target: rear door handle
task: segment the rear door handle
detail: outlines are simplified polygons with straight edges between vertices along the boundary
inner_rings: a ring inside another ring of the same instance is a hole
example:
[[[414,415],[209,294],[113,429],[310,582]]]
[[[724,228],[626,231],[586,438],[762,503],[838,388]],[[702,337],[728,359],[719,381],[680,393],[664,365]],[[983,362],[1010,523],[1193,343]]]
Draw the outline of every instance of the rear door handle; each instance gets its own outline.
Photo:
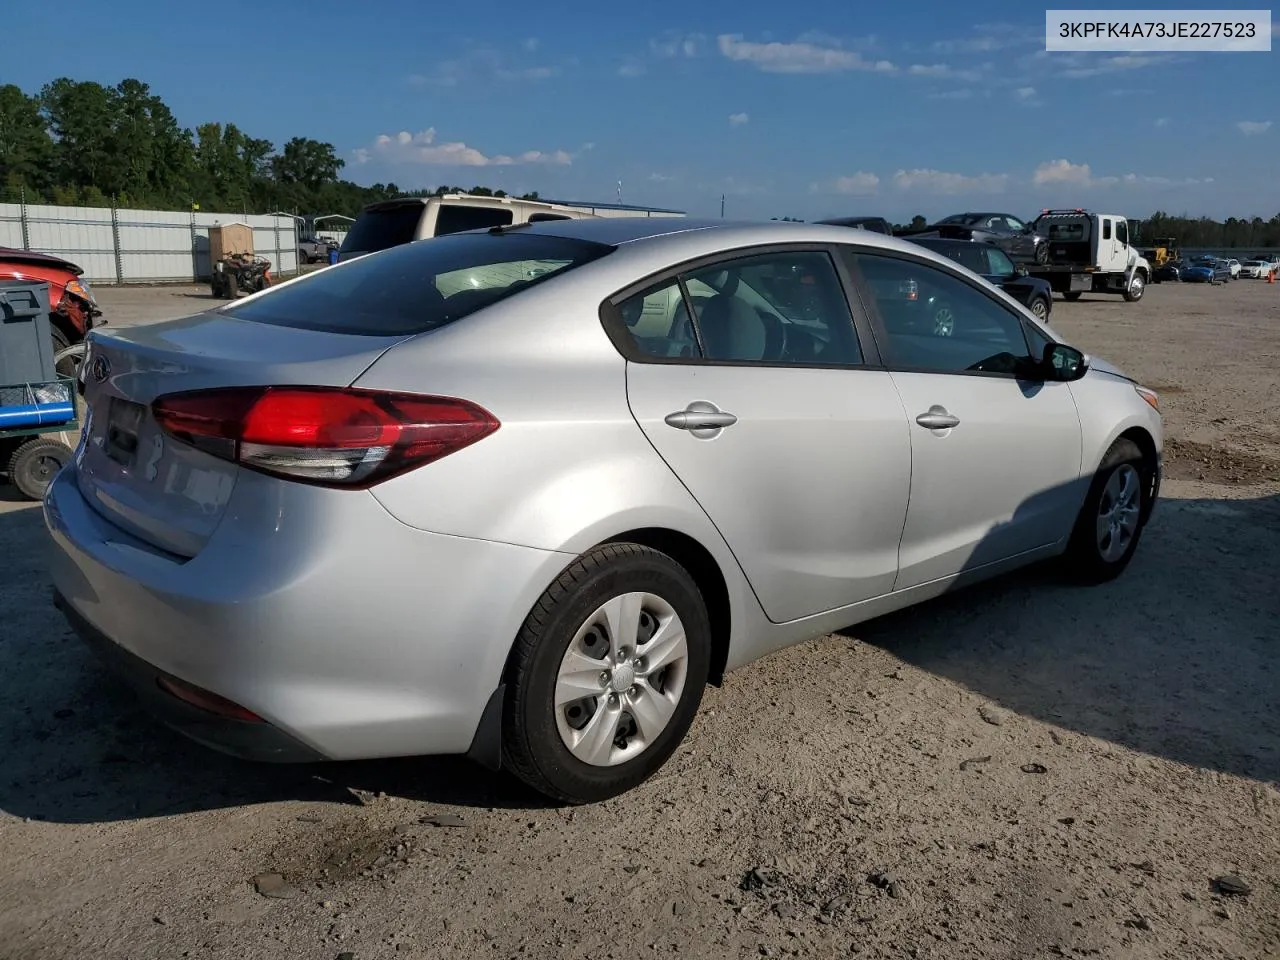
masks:
[[[939,405],[932,405],[928,411],[917,416],[915,421],[923,427],[933,430],[949,429],[958,426],[960,419],[952,415],[943,407]]]
[[[683,410],[668,414],[663,420],[666,424],[677,429],[687,430],[697,435],[703,432],[716,432],[737,422],[737,417],[733,414],[719,409],[715,404],[705,401],[693,401]]]

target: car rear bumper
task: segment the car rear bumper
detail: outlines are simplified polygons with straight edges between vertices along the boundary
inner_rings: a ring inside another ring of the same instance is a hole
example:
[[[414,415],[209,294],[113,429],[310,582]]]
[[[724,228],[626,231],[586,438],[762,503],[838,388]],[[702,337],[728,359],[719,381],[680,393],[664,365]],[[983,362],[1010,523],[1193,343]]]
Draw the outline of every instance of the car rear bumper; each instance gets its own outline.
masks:
[[[224,753],[247,760],[279,763],[323,761],[326,757],[267,722],[254,722],[222,716],[200,708],[166,691],[159,683],[172,677],[113,641],[91,623],[55,589],[52,600],[76,633],[112,673],[132,689],[146,710],[166,725],[191,739]]]
[[[162,553],[106,520],[83,498],[71,465],[56,476],[44,501],[45,522],[53,540],[49,567],[60,607],[80,635],[143,692],[147,703],[179,730],[225,752],[262,759],[348,759],[467,752],[487,701],[499,683],[510,647],[529,609],[571,558],[565,554],[416,530],[391,517],[368,492],[328,490],[242,475],[222,522],[201,552],[189,561]],[[232,721],[193,707],[156,686],[161,677],[175,677],[256,714],[264,723]]]

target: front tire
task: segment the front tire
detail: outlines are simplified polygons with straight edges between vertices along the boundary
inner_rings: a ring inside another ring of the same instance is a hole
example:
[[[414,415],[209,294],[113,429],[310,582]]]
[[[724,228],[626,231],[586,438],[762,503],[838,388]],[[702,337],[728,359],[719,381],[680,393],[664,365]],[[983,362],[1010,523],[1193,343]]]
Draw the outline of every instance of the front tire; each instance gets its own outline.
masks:
[[[1029,308],[1031,313],[1042,323],[1047,322],[1049,311],[1049,306],[1046,300],[1040,296],[1031,301]]]
[[[1134,441],[1122,438],[1113,443],[1100,463],[1076,522],[1064,560],[1065,567],[1072,578],[1084,583],[1099,584],[1115,579],[1126,569],[1138,547],[1150,508],[1150,468]]]
[[[662,767],[683,740],[699,708],[710,666],[711,634],[706,607],[694,580],[677,562],[661,552],[637,544],[617,543],[594,548],[570,565],[544,593],[524,623],[508,663],[503,720],[503,765],[524,783],[552,799],[571,804],[599,802],[634,788]]]
[[[1146,276],[1140,272],[1135,272],[1124,292],[1124,299],[1129,302],[1135,302],[1141,299],[1145,291],[1146,283]]]

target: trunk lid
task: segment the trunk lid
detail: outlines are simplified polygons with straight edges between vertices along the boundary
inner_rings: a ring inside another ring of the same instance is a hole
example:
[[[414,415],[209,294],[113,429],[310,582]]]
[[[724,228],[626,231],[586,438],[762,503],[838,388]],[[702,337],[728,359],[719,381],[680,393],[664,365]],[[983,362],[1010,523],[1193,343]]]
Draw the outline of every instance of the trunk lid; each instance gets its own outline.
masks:
[[[332,333],[240,320],[213,311],[173,321],[90,334],[90,351],[83,368],[87,411],[75,467],[79,488],[94,509],[122,529],[164,551],[188,558],[196,555],[218,527],[242,469],[163,434],[151,414],[150,403],[164,393],[237,385],[350,385],[382,352],[405,338]]]

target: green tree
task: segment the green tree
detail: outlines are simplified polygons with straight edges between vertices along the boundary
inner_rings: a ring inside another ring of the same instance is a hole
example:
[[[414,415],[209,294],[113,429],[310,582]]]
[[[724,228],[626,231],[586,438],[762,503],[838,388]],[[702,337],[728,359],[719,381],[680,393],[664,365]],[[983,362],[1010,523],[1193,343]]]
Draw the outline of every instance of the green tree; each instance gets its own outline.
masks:
[[[48,185],[50,164],[53,152],[53,143],[50,139],[38,99],[27,95],[14,84],[0,85],[0,184],[10,189],[26,187],[41,189]]]

